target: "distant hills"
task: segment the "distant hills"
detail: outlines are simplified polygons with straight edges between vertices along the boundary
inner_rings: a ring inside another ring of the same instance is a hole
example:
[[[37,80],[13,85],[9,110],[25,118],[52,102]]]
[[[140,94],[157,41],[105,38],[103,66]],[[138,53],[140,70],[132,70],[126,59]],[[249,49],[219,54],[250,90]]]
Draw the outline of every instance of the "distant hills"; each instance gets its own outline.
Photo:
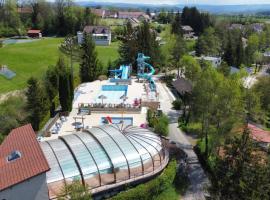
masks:
[[[206,11],[212,13],[226,14],[245,13],[251,14],[258,13],[269,12],[270,10],[270,2],[269,4],[253,5],[188,5],[191,6],[195,6],[202,11]],[[185,6],[183,5],[170,5],[162,4],[158,5],[148,4],[141,4],[121,3],[99,2],[93,2],[82,1],[78,2],[75,2],[79,5],[84,6],[95,6],[110,7],[114,7],[126,9],[129,8],[140,9],[144,10],[148,8],[152,9],[153,10],[159,10],[163,9],[168,10],[181,10]]]

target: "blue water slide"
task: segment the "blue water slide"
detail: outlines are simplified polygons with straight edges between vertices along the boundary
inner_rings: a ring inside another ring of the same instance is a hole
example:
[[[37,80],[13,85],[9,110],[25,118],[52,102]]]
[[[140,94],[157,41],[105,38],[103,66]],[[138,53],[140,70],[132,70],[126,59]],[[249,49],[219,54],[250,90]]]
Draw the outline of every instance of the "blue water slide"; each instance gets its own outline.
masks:
[[[129,66],[123,66],[122,71],[122,75],[121,79],[128,79],[129,71]]]
[[[111,73],[115,73],[114,74],[115,79],[128,79],[129,77],[130,70],[130,66],[121,65],[119,68],[120,69],[110,70]]]
[[[148,80],[151,91],[155,91],[156,90],[156,86],[155,82],[152,77],[154,75],[155,71],[154,67],[148,63],[147,63],[144,61],[150,59],[150,57],[146,56],[143,55],[145,54],[139,53],[138,56],[137,61],[138,67],[138,71],[137,76],[138,78],[142,78]],[[148,67],[150,71],[149,73],[144,73],[145,67]]]

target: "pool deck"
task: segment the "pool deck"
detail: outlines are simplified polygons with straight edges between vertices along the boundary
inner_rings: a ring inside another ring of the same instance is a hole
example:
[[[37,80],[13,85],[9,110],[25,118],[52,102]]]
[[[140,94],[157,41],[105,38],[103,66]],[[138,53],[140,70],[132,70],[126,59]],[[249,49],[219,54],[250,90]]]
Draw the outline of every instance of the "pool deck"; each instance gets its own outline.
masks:
[[[102,124],[101,118],[109,116],[114,117],[133,118],[133,126],[139,126],[142,124],[146,123],[146,118],[147,108],[143,106],[139,113],[127,113],[124,111],[115,112],[111,113],[92,113],[89,115],[82,115],[78,114],[78,105],[81,103],[88,104],[95,103],[98,95],[100,94],[102,85],[115,85],[115,83],[111,83],[107,80],[103,81],[93,81],[95,82],[81,84],[75,91],[75,95],[73,103],[73,108],[68,117],[66,117],[66,121],[62,122],[62,125],[58,133],[59,134],[51,134],[51,136],[42,138],[42,141],[57,139],[58,137],[76,132],[74,124],[76,116],[78,118],[84,117],[84,127],[90,128],[93,126],[97,126]],[[127,96],[125,103],[129,104],[133,104],[135,99],[154,100],[154,95],[147,95],[145,88],[144,83],[138,83],[136,79],[132,79],[132,84],[128,85]],[[82,119],[77,119],[77,122],[82,122]],[[57,121],[60,123],[60,120]]]

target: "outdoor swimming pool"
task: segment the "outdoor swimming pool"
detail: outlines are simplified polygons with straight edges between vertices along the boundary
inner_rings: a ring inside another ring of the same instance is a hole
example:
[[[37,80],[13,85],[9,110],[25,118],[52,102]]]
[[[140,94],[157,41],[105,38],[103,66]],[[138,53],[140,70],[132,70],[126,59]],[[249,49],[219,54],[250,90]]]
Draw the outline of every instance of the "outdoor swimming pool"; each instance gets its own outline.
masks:
[[[127,95],[128,86],[126,85],[102,85],[101,90],[101,91],[97,96],[95,99],[95,103],[105,103],[110,104],[108,103],[115,104],[119,104],[123,102],[124,101],[123,98],[124,97]]]
[[[122,117],[124,118],[120,117],[112,117],[111,120],[112,118],[112,123],[115,124],[122,124],[122,120],[124,123],[124,125],[133,125],[133,118],[131,117]],[[108,123],[106,117],[102,117],[101,120],[101,125],[106,124]]]
[[[41,39],[7,39],[3,41],[3,44],[7,45],[8,44],[13,44],[22,43],[26,43],[31,42],[38,41]]]

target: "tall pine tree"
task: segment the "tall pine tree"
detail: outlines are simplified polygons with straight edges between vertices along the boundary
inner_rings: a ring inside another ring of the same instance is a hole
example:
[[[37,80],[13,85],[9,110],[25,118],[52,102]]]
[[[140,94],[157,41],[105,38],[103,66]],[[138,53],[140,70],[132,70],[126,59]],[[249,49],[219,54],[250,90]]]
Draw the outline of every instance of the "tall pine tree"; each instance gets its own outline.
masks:
[[[71,111],[72,108],[73,94],[71,83],[71,74],[70,70],[67,69],[64,59],[61,57],[60,57],[57,64],[57,67],[59,71],[59,84],[58,88],[59,94],[59,99],[62,110],[64,112],[69,111],[67,112]]]
[[[242,36],[240,33],[240,36],[238,40],[237,39],[236,54],[236,61],[235,63],[237,67],[238,67],[242,66],[240,65],[244,63],[244,49],[242,40]]]
[[[48,99],[47,99],[43,89],[40,84],[36,78],[31,77],[28,81],[27,84],[28,84],[26,93],[27,101],[27,110],[28,110],[30,114],[29,116],[29,120],[32,125],[33,129],[36,131],[38,131],[40,127],[40,124],[42,120],[47,113],[48,107]]]
[[[232,42],[231,33],[229,33],[228,38],[228,40],[224,55],[224,60],[226,61],[229,66],[233,66],[234,64],[234,50]]]
[[[50,116],[53,117],[55,112],[55,100],[54,102],[56,95],[57,97],[58,91],[58,73],[55,67],[49,67],[47,71],[46,71],[44,83],[48,98],[49,98],[50,110]]]
[[[171,31],[173,34],[180,35],[182,34],[181,21],[181,16],[178,10],[177,14],[176,14],[174,19],[172,23],[172,27]]]
[[[95,44],[92,38],[92,36],[86,33],[84,33],[83,41],[81,45],[81,55],[80,72],[80,76],[81,82],[90,82],[96,80],[97,77],[100,70],[99,64],[97,56],[97,53],[95,49]]]

